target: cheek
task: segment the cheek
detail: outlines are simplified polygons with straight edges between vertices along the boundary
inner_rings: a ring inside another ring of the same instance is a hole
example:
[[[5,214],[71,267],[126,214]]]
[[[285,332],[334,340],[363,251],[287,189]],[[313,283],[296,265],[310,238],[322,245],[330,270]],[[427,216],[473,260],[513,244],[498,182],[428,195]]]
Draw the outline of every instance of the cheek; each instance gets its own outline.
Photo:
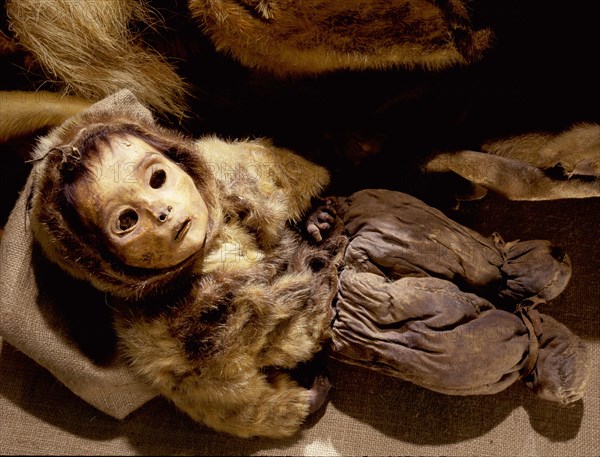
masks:
[[[193,201],[197,201],[198,198],[200,198],[200,194],[193,180],[190,175],[185,174],[181,174],[179,177],[175,186],[178,193],[183,196],[185,200],[189,202]]]
[[[189,212],[196,215],[198,217],[202,217],[208,213],[206,203],[202,196],[196,187],[192,184],[187,194],[186,204]]]
[[[102,197],[98,189],[87,183],[80,183],[75,185],[74,190],[74,204],[77,212],[86,226],[97,228],[104,231],[107,225],[101,210],[106,206],[106,202]]]

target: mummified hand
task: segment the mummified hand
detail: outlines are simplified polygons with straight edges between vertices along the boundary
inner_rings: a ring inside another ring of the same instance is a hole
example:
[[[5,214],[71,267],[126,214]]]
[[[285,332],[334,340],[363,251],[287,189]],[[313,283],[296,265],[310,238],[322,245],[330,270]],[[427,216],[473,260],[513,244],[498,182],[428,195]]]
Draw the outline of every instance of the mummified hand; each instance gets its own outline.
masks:
[[[326,376],[317,376],[314,381],[313,385],[310,389],[309,414],[311,414],[319,410],[325,403],[328,397],[328,394],[331,388],[331,384]]]
[[[308,217],[306,220],[306,230],[311,237],[317,242],[321,242],[324,236],[329,234],[334,225],[337,215],[334,205],[334,200],[330,198],[319,199],[319,204]]]

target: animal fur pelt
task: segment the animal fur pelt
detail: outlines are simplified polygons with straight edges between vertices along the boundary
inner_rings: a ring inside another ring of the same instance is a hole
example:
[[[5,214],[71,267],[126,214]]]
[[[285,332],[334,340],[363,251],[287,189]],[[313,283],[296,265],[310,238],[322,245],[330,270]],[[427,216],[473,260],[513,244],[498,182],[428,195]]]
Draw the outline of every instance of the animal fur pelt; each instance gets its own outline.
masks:
[[[600,124],[581,123],[557,134],[543,133],[534,133],[486,142],[482,147],[482,152],[474,151],[460,151],[443,153],[435,156],[424,165],[425,172],[452,172],[485,189],[489,189],[511,200],[548,200],[566,198],[579,198],[600,197]]]
[[[188,86],[177,73],[175,68],[143,41],[142,32],[162,24],[160,17],[145,1],[129,0],[85,1],[55,0],[6,1],[9,27],[17,42],[31,53],[45,72],[48,80],[57,83],[67,93],[93,100],[97,100],[116,90],[126,87],[159,111],[182,117],[186,104],[185,99],[188,92]]]
[[[33,155],[35,183],[30,198],[32,228],[45,253],[68,273],[115,297],[117,332],[135,372],[194,418],[214,428],[240,436],[258,435],[279,437],[293,433],[312,408],[320,406],[325,397],[299,384],[289,371],[313,358],[327,340],[337,277],[336,253],[342,248],[343,236],[317,248],[301,238],[288,224],[300,219],[313,198],[330,180],[326,170],[286,151],[273,148],[267,141],[226,142],[209,137],[195,142],[155,124],[151,115],[129,91],[124,91],[75,116],[39,140]],[[82,149],[96,128],[129,128],[148,139],[192,176],[207,205],[210,217],[204,248],[185,261],[169,269],[146,269],[123,265],[106,247],[101,234],[84,226],[66,202],[63,191],[69,178],[64,169],[80,163],[70,152]]]
[[[398,66],[438,69],[477,60],[490,43],[491,33],[488,29],[478,31],[472,30],[466,2],[458,0],[442,1],[416,0],[240,0],[190,0],[190,11],[200,22],[218,49],[231,54],[246,66],[259,68],[280,75],[321,73],[337,69],[382,69]]]
[[[398,66],[436,69],[467,63],[480,58],[490,44],[491,30],[473,30],[465,2],[458,0],[439,1],[421,0],[242,0],[191,0],[186,10],[173,5],[158,10],[159,1],[130,0],[84,1],[54,0],[8,0],[6,4],[8,26],[18,43],[30,52],[47,74],[47,79],[72,94],[95,101],[123,88],[129,89],[143,102],[155,111],[183,117],[191,87],[178,72],[175,60],[182,59],[202,66],[202,56],[193,54],[195,37],[177,36],[172,30],[171,16],[179,14],[196,20],[195,27],[206,34],[220,52],[228,53],[244,65],[280,76],[313,75],[340,69],[383,69]],[[174,39],[178,44],[165,43]]]

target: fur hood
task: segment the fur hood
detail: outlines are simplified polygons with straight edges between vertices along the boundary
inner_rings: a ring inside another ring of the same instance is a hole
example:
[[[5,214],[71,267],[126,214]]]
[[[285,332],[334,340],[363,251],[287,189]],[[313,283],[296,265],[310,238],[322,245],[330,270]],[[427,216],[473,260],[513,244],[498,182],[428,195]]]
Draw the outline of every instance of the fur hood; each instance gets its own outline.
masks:
[[[215,221],[219,221],[220,205],[216,198],[218,185],[208,165],[197,151],[193,141],[185,138],[180,134],[157,125],[148,109],[141,105],[130,91],[123,90],[92,105],[39,139],[32,156],[32,190],[28,197],[28,211],[33,232],[44,253],[66,271],[75,277],[90,282],[98,289],[125,298],[137,298],[163,292],[168,286],[180,285],[194,265],[194,256],[174,268],[162,270],[150,270],[125,266],[103,246],[100,233],[96,233],[85,227],[72,206],[67,202],[63,190],[73,168],[78,166],[86,158],[81,156],[85,140],[98,129],[125,127],[156,142],[166,154],[192,176],[205,200],[213,223],[208,227],[206,248],[209,249],[219,229]]]

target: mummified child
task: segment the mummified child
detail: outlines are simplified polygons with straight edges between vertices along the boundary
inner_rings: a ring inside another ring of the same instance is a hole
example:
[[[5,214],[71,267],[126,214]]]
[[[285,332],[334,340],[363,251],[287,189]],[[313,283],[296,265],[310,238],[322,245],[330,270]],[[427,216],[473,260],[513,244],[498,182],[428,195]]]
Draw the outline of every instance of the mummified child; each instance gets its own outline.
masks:
[[[133,370],[189,416],[215,429],[243,437],[291,435],[325,401],[329,383],[321,373],[306,383],[302,371],[321,352],[351,363],[363,365],[443,393],[465,395],[497,393],[520,378],[544,398],[569,403],[582,397],[589,372],[583,343],[565,327],[534,309],[533,305],[553,298],[565,288],[571,272],[567,256],[545,241],[504,243],[498,236],[488,240],[407,194],[384,190],[365,190],[347,197],[318,198],[329,182],[326,170],[264,140],[228,142],[212,137],[193,141],[155,124],[149,112],[126,90],[90,107],[41,139],[34,154],[33,183],[29,211],[35,236],[47,256],[66,271],[114,297],[116,333]]]

